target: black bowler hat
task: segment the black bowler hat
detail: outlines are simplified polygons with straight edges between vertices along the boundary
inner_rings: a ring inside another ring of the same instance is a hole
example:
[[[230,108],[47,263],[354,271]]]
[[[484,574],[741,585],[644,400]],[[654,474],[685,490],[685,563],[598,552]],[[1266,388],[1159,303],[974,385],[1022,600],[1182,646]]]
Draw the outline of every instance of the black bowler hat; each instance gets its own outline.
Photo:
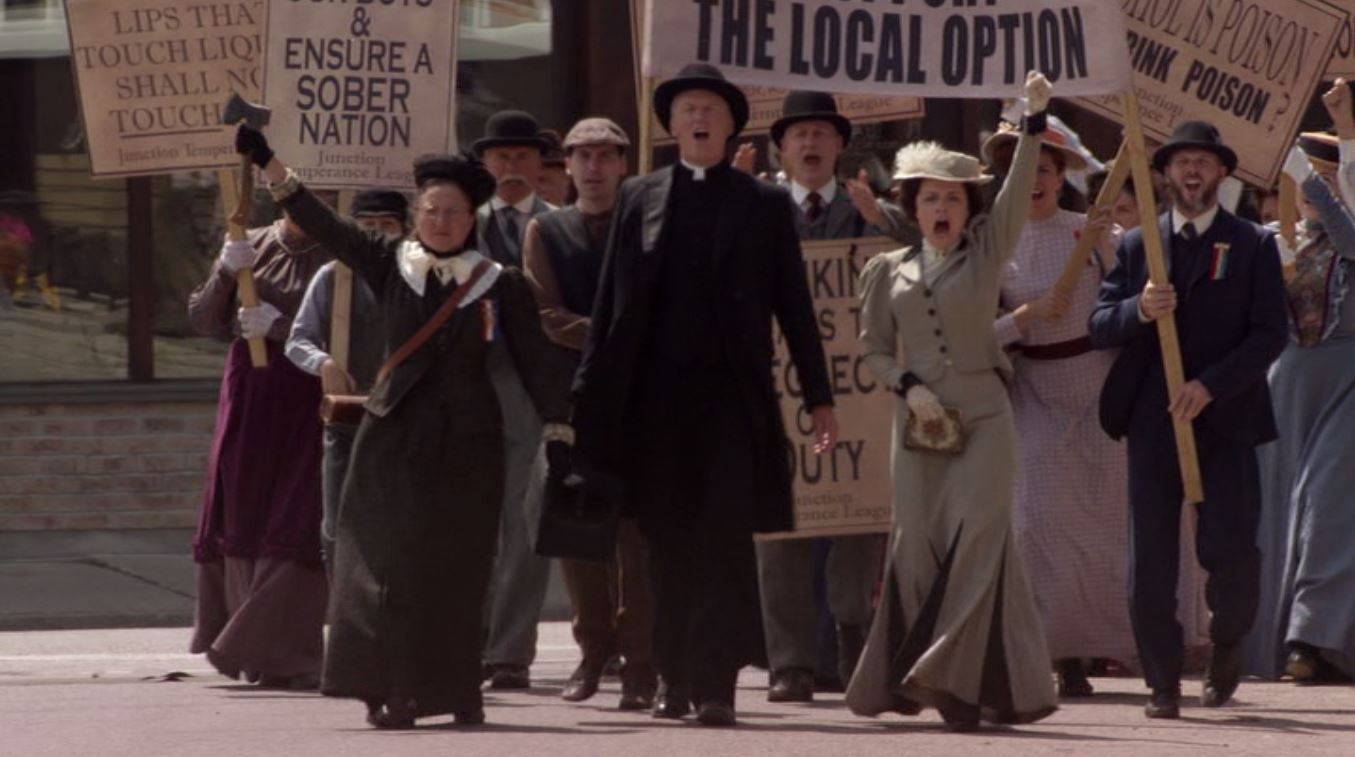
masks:
[[[1231,174],[1237,168],[1238,158],[1235,152],[1223,143],[1220,133],[1212,124],[1201,121],[1186,121],[1178,125],[1164,144],[1156,150],[1153,156],[1153,168],[1160,172],[1164,170],[1172,155],[1181,149],[1196,149],[1214,152]]]
[[[414,181],[417,187],[422,189],[431,182],[442,181],[453,183],[466,193],[473,207],[478,207],[488,201],[496,192],[497,181],[480,160],[469,155],[427,154],[415,159],[413,166]]]
[[[770,132],[773,143],[779,148],[785,132],[792,124],[807,121],[825,121],[831,123],[842,137],[844,146],[851,141],[852,133],[852,126],[850,121],[839,113],[835,97],[825,92],[798,90],[788,93],[784,100],[782,116],[771,127]]]
[[[700,89],[712,92],[723,98],[729,106],[734,122],[733,136],[737,136],[747,124],[749,117],[749,106],[743,91],[727,81],[719,69],[708,64],[692,63],[683,67],[675,77],[660,84],[654,92],[654,111],[665,130],[670,128],[671,110],[674,99],[683,92]]]
[[[489,118],[486,124],[484,137],[474,142],[472,148],[476,156],[482,156],[486,150],[495,147],[529,146],[538,148],[543,154],[549,149],[549,143],[539,135],[540,130],[536,119],[526,112],[514,110],[497,112]]]
[[[408,200],[404,194],[395,190],[372,189],[366,189],[358,192],[354,195],[349,214],[356,218],[367,216],[392,216],[404,221],[408,214]]]

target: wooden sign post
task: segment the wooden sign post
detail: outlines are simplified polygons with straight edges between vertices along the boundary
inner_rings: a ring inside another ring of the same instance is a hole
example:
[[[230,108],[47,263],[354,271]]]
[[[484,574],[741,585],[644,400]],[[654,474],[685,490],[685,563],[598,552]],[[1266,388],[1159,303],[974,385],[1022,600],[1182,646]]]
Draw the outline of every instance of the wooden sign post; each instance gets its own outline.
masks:
[[[1137,96],[1131,90],[1121,97],[1126,129],[1125,142],[1128,147],[1137,205],[1142,223],[1140,227],[1151,281],[1160,287],[1171,284],[1158,222],[1152,181],[1139,113]],[[1173,419],[1173,423],[1182,478],[1184,497],[1187,503],[1197,504],[1205,501],[1193,428],[1190,422]],[[1185,384],[1184,369],[1174,314],[1169,314],[1156,320],[1170,398],[1175,397]]]
[[[252,181],[249,177],[253,168],[247,157],[243,158],[239,177],[235,170],[225,169],[218,171],[218,187],[227,220],[227,240],[232,241],[247,241],[247,227]],[[238,299],[243,307],[258,307],[260,303],[251,266],[245,267],[236,272]],[[252,366],[256,368],[266,367],[268,363],[265,341],[262,337],[247,340]],[[233,208],[228,205],[232,202],[236,203]]]
[[[1280,234],[1292,254],[1297,251],[1297,241],[1296,228],[1298,221],[1298,187],[1292,178],[1287,174],[1282,173],[1279,180],[1278,206]],[[1293,277],[1294,267],[1292,262],[1284,264],[1284,276],[1286,281]]]
[[[1109,174],[1087,214],[1090,217],[1113,206],[1129,176],[1131,166],[1125,142],[1122,142]],[[1057,291],[1072,292],[1087,264],[1088,257],[1099,241],[1092,235],[1083,233],[1078,240],[1053,288]]]

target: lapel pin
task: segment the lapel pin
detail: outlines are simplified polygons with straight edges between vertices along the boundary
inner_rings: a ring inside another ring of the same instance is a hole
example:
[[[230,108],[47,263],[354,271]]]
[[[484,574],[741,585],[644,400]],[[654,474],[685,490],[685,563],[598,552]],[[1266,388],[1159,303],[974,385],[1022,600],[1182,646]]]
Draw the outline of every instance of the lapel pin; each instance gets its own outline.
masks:
[[[1212,259],[1210,271],[1210,278],[1215,281],[1223,279],[1226,277],[1228,265],[1228,255],[1230,248],[1230,244],[1226,242],[1216,242],[1213,247]]]

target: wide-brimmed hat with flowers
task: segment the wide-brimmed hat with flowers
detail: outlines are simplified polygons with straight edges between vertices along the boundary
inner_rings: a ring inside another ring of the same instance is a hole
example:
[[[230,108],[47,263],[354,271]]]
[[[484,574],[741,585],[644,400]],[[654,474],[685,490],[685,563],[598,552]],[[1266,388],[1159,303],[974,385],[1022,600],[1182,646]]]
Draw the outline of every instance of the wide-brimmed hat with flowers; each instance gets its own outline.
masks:
[[[1059,152],[1064,158],[1064,163],[1066,171],[1080,171],[1087,168],[1087,160],[1073,145],[1073,137],[1051,122],[1041,136],[1041,146]],[[980,154],[984,162],[991,166],[995,166],[996,154],[999,147],[1005,144],[1015,144],[1021,134],[1019,126],[1003,121],[996,132],[987,138],[981,147]]]
[[[926,179],[981,184],[991,181],[995,177],[984,173],[978,159],[964,153],[948,150],[938,143],[930,141],[922,141],[909,144],[899,150],[895,157],[893,181],[903,181],[914,179]]]

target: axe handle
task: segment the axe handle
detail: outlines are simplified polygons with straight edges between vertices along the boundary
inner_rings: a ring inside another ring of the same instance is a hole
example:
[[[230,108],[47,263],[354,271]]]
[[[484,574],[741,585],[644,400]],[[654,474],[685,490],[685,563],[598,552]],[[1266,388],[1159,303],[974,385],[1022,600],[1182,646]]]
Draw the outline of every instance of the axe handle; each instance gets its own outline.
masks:
[[[1279,224],[1281,233],[1291,252],[1297,252],[1297,241],[1296,228],[1298,221],[1298,186],[1289,175],[1282,173],[1279,179],[1278,192]],[[1285,281],[1291,280],[1295,271],[1293,263],[1284,265],[1283,274]]]
[[[248,208],[248,201],[243,198],[244,182],[238,180],[234,170],[224,169],[218,172],[219,189],[225,211],[228,229],[227,238],[232,241],[243,241],[247,239],[245,219],[238,216],[238,211],[243,207]],[[254,278],[252,268],[246,267],[237,271],[237,295],[243,307],[258,307],[260,303]],[[265,340],[261,338],[247,339],[251,360],[251,365],[256,368],[266,367],[268,363]],[[248,157],[243,157],[242,175],[248,176]],[[234,199],[234,207],[229,206]]]

